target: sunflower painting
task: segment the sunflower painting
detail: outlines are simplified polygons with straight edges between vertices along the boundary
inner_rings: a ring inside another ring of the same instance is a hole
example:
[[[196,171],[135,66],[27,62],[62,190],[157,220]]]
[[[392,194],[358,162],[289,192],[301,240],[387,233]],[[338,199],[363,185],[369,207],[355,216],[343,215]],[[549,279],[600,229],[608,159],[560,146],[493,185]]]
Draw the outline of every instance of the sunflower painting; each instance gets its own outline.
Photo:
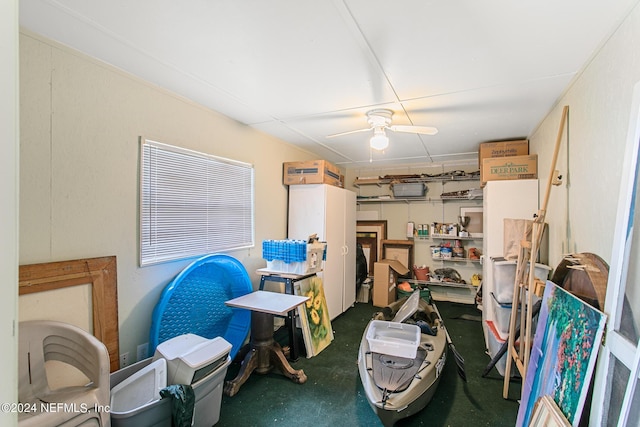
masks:
[[[299,307],[299,315],[308,358],[316,355],[329,345],[333,339],[333,334],[323,288],[322,280],[319,277],[315,276],[300,283],[299,294],[305,296],[309,297],[305,304]]]

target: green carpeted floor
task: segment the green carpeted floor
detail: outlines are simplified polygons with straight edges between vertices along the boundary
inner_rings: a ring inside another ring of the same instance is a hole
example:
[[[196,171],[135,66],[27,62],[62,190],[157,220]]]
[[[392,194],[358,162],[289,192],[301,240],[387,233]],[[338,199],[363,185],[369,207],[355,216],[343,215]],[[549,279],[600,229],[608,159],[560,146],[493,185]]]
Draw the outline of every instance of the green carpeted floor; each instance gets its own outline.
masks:
[[[313,358],[300,357],[292,366],[304,370],[308,378],[306,384],[295,384],[275,371],[266,375],[253,374],[234,397],[223,396],[218,426],[271,426],[284,425],[307,426],[383,426],[367,402],[360,380],[357,365],[358,347],[365,328],[373,313],[378,310],[370,304],[358,303],[333,321],[334,340],[330,346]],[[478,318],[481,313],[472,305],[438,302],[438,306],[456,348],[465,358],[466,384],[458,376],[455,362],[450,352],[436,396],[423,411],[396,424],[398,426],[461,426],[513,426],[517,417],[520,380],[511,381],[508,400],[502,399],[503,379],[495,369],[483,379],[481,375],[490,360],[485,351],[481,321],[468,319]],[[233,378],[239,369],[238,364],[232,364],[227,371],[227,379]]]

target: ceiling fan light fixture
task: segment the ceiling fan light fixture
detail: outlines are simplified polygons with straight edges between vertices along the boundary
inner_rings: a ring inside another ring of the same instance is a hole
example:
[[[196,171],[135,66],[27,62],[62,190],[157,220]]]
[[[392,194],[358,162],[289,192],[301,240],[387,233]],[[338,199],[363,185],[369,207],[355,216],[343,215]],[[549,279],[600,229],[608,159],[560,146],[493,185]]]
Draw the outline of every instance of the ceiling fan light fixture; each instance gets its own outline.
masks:
[[[384,132],[375,132],[374,136],[370,139],[370,147],[376,150],[380,151],[386,149],[389,145],[389,139]]]

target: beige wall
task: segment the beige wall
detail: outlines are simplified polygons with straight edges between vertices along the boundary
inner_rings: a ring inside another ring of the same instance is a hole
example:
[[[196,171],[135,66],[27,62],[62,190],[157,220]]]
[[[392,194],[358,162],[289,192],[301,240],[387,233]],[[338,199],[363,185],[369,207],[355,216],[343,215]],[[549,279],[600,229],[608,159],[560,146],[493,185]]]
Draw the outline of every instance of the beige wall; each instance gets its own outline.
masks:
[[[629,122],[632,90],[635,83],[640,80],[640,7],[636,7],[630,15],[584,68],[552,110],[530,137],[531,150],[539,155],[540,167],[545,174],[541,180],[541,194],[544,194],[562,109],[566,105],[570,106],[567,124],[568,138],[564,135],[557,164],[565,179],[565,186],[552,188],[547,217],[550,225],[550,257],[556,265],[564,252],[591,252],[600,256],[609,264],[611,255],[619,189],[621,180],[620,175]]]
[[[265,265],[261,255],[261,241],[266,238],[286,238],[287,189],[282,184],[282,161],[312,159],[316,156],[296,148],[60,45],[29,33],[20,33],[20,110],[21,114],[20,181],[20,264],[27,264],[112,255],[117,255],[120,339],[121,353],[126,352],[135,360],[137,345],[148,341],[151,313],[163,288],[190,260],[142,268],[138,267],[138,184],[139,136],[253,164],[255,169],[256,248],[229,253],[245,264],[255,286],[257,279],[254,270]],[[51,304],[65,304],[61,299]]]

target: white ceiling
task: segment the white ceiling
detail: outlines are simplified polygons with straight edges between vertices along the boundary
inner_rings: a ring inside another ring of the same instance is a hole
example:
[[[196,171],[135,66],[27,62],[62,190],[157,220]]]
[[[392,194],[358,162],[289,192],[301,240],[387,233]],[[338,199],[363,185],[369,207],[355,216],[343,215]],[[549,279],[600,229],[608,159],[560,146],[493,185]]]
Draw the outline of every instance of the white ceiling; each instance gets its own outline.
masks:
[[[639,0],[483,0],[180,0],[20,0],[20,26],[60,42],[288,142],[345,167],[389,164],[476,160],[478,142],[525,137],[533,131],[576,75]],[[390,146],[383,153],[368,149],[369,133],[362,132],[329,139],[326,135],[368,127],[365,112],[374,108],[389,108],[394,111],[393,124],[436,126],[440,132],[434,136],[389,132]]]

